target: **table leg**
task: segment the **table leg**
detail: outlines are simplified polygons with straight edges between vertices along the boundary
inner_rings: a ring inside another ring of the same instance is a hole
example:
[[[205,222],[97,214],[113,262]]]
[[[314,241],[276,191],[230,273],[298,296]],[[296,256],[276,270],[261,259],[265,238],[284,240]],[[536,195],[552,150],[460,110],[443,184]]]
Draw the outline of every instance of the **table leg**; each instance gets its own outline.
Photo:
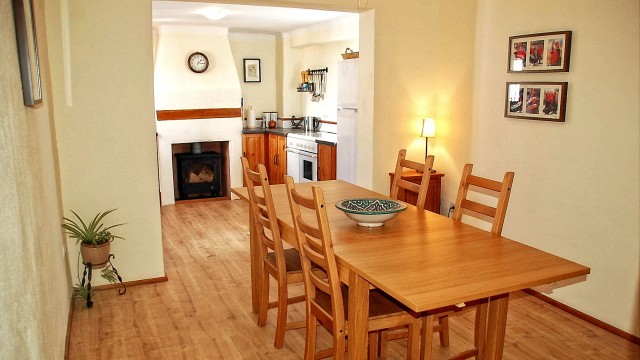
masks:
[[[487,328],[484,359],[489,360],[502,360],[506,328],[506,324],[508,308],[509,295],[508,293],[489,298],[487,321]]]
[[[369,304],[369,283],[363,278],[350,270],[349,279],[348,328],[348,360],[362,359],[361,360],[367,359],[368,324]]]

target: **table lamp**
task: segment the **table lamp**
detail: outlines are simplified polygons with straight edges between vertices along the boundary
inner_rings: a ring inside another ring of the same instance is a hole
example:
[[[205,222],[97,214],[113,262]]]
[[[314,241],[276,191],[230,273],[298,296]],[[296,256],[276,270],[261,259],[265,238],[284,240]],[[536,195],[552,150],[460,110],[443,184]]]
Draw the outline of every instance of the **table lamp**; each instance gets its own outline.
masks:
[[[425,137],[425,159],[427,158],[428,154],[428,138],[431,138],[435,137],[436,131],[435,124],[435,120],[432,118],[424,118],[423,123],[421,137]]]

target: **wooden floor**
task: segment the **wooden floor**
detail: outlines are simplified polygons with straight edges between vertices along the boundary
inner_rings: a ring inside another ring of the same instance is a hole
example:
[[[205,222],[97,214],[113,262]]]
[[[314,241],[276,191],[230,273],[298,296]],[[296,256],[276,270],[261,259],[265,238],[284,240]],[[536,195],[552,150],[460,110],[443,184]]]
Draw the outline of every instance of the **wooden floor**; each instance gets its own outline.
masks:
[[[162,224],[167,282],[130,287],[124,296],[117,296],[115,290],[105,290],[97,292],[93,309],[86,309],[81,303],[74,306],[70,336],[69,359],[301,359],[304,346],[304,329],[287,332],[284,349],[274,349],[273,344],[275,319],[271,309],[266,326],[258,327],[251,306],[248,247],[247,205],[239,200],[189,203],[162,207]],[[509,309],[504,359],[520,360],[529,359],[640,359],[639,346],[585,322],[522,292],[512,295]],[[434,347],[434,359],[441,359],[465,349],[472,338],[473,314],[469,313],[451,318],[451,344],[448,348]],[[405,359],[406,344],[404,340],[391,342],[388,359]],[[292,319],[303,319],[304,304],[297,304],[289,314]],[[329,346],[330,337],[319,329],[322,346]]]

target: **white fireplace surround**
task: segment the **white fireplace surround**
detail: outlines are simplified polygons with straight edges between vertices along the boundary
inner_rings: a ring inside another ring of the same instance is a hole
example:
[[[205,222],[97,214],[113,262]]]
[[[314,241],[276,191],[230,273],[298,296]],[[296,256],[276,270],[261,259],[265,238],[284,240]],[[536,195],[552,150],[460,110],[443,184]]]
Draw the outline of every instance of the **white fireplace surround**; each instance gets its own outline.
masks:
[[[173,168],[172,144],[202,142],[229,141],[229,164],[230,184],[231,188],[242,186],[241,167],[240,159],[242,151],[242,125],[241,118],[223,118],[188,120],[174,120],[156,121],[158,141],[158,157],[159,177],[161,196],[161,205],[170,205],[175,203]]]

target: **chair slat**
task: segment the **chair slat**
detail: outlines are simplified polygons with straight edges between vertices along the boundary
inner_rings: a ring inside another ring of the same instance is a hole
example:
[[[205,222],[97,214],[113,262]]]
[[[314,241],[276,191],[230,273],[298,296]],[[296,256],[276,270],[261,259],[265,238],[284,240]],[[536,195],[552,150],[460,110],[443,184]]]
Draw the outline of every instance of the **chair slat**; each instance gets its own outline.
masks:
[[[502,188],[502,182],[497,181],[472,175],[467,178],[467,184],[480,187],[498,192],[500,192]]]
[[[462,202],[462,208],[494,218],[496,215],[496,208],[489,206],[473,201],[465,199]]]

